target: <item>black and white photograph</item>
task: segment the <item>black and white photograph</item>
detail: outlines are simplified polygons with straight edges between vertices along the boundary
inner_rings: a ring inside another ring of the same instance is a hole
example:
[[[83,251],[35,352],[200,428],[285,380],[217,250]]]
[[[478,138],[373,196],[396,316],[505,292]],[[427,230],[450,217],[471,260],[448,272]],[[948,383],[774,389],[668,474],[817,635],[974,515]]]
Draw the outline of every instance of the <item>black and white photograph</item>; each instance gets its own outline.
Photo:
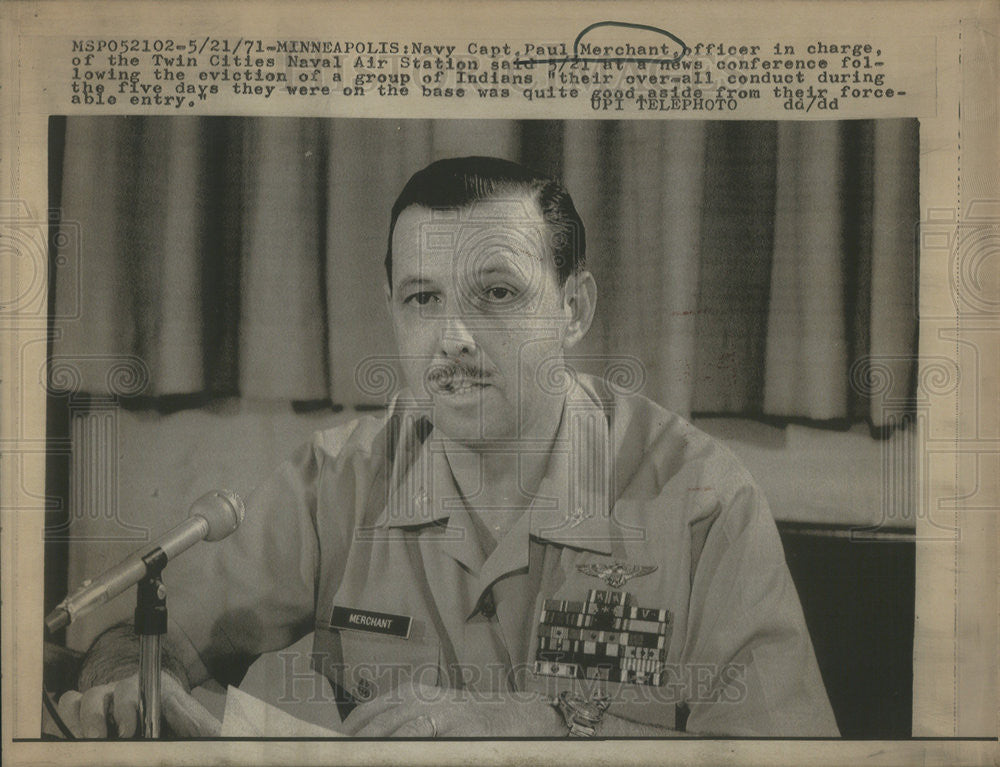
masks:
[[[1000,5],[965,0],[520,2],[64,0],[0,2],[0,747],[3,763],[23,767],[588,764],[975,766],[997,763],[998,640],[1000,221],[997,62]]]
[[[45,559],[47,734],[88,738],[175,737],[735,737],[910,737],[914,600],[914,450],[919,129],[916,119],[814,122],[664,122],[76,116],[50,118],[49,194],[54,221],[48,402],[49,472]]]

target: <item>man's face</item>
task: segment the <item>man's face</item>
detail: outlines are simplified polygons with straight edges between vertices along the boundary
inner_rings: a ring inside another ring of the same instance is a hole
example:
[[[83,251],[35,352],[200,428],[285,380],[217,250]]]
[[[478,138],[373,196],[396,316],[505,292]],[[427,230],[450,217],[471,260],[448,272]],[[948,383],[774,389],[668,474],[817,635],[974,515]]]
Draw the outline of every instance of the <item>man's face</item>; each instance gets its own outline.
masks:
[[[416,396],[431,395],[434,425],[454,440],[465,443],[532,437],[532,424],[545,423],[562,401],[556,387],[543,379],[550,366],[561,364],[567,327],[573,314],[564,297],[551,256],[550,231],[533,199],[525,193],[481,201],[465,208],[444,212],[413,205],[402,212],[394,228],[390,309],[402,365],[409,386]]]

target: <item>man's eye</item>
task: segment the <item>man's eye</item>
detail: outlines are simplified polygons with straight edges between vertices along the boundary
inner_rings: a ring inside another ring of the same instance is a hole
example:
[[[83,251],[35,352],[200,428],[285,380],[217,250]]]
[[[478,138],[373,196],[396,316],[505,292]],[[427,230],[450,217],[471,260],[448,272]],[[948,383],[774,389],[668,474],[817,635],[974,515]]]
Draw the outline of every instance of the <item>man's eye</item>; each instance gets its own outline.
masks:
[[[407,304],[414,303],[422,306],[427,304],[432,300],[436,300],[436,296],[432,293],[427,291],[421,291],[408,295],[403,302]]]
[[[511,300],[515,295],[512,289],[502,286],[495,286],[485,290],[485,297],[490,301],[496,303],[502,303]]]

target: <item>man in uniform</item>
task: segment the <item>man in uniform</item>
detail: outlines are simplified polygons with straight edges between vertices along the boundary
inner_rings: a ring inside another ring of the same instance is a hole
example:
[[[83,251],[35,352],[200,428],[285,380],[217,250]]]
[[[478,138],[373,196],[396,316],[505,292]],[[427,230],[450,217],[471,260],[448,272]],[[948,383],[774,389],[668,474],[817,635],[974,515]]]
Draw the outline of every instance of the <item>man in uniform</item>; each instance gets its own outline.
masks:
[[[344,732],[361,736],[668,736],[684,732],[703,735],[828,736],[838,734],[773,520],[759,489],[731,453],[682,419],[634,392],[612,374],[606,381],[573,372],[564,358],[589,329],[596,303],[596,282],[586,269],[584,229],[567,192],[558,183],[505,160],[473,157],[436,161],[412,177],[393,206],[386,260],[386,296],[407,386],[396,394],[383,417],[367,416],[318,434],[250,497],[245,522],[232,537],[166,572],[174,623],[164,702],[168,721],[179,734],[215,734],[218,725],[184,690],[210,677],[238,677],[250,659],[309,637],[316,667],[329,681]],[[135,667],[126,630],[112,630],[97,640],[83,668],[79,692],[65,697],[60,705],[84,732],[101,737],[110,711],[119,736],[135,730]]]

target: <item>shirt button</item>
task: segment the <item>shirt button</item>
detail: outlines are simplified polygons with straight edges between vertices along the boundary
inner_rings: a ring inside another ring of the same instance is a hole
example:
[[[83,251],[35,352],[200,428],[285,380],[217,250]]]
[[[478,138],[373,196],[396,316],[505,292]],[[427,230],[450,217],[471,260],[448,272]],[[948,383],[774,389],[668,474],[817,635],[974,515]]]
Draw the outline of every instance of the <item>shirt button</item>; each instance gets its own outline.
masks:
[[[362,678],[358,683],[352,694],[353,697],[360,702],[364,702],[370,700],[374,695],[374,687],[368,679]]]
[[[420,488],[420,489],[414,498],[415,510],[419,519],[425,519],[428,515],[428,505],[431,498],[424,488]]]

